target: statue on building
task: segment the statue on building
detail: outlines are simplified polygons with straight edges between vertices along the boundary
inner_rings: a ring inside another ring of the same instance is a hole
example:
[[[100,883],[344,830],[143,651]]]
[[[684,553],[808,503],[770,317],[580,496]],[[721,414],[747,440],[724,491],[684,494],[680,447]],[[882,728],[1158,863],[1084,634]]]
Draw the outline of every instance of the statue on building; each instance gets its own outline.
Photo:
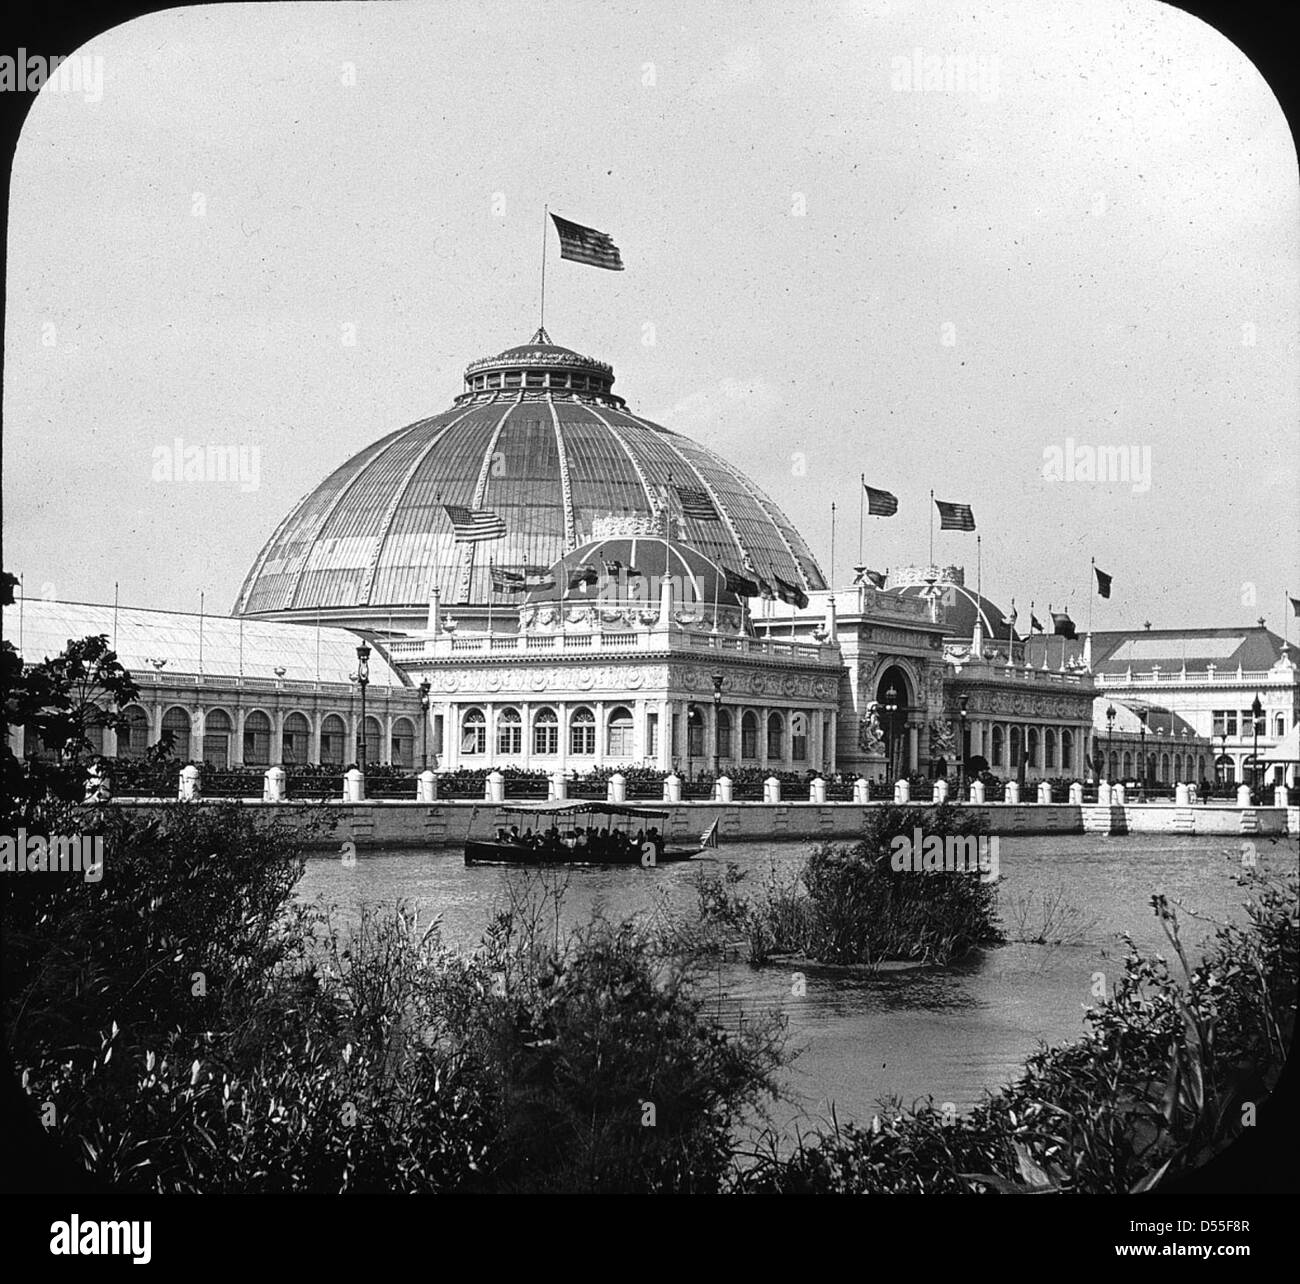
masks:
[[[868,754],[883,754],[885,750],[885,739],[880,720],[880,704],[872,700],[867,706],[865,716],[860,719],[858,740],[859,748]]]

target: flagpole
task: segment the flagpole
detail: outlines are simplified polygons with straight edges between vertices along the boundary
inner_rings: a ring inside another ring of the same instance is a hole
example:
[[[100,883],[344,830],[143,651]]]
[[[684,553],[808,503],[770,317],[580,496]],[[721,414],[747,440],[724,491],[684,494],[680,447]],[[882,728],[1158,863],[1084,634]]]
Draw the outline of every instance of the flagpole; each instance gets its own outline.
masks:
[[[831,507],[831,533],[830,556],[830,586],[833,592],[835,581],[835,546],[836,524],[836,504],[832,500]]]
[[[977,532],[977,616],[982,610],[982,536]]]
[[[864,527],[865,505],[865,473],[861,473],[860,478],[860,488],[859,549],[858,566],[864,565]]]
[[[544,331],[545,283],[546,258],[548,237],[547,232],[547,220],[549,216],[549,206],[544,204],[543,233],[543,248],[541,272],[541,292],[539,326],[540,331]]]
[[[1093,598],[1095,594],[1095,558],[1090,558],[1090,582],[1088,588],[1089,612],[1088,633],[1090,636],[1092,632],[1093,616]]]
[[[199,623],[199,655],[198,659],[199,675],[203,674],[204,613],[205,594],[201,592]]]
[[[488,608],[488,620],[487,631],[490,637],[492,632],[493,614],[493,606],[495,594],[495,585],[493,576],[494,562],[494,557],[490,553],[489,558]]]
[[[113,645],[115,651],[117,644],[118,611],[119,601],[119,583],[115,580],[114,589],[113,633]]]
[[[934,504],[934,493],[931,488],[930,493],[929,535],[929,564],[934,565],[933,548],[933,526]]]

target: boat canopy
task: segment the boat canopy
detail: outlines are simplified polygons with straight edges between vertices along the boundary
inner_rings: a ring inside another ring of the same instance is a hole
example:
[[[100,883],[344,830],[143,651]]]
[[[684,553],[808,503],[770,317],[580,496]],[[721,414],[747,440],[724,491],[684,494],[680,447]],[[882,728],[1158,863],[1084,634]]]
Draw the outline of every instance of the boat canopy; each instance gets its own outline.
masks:
[[[666,819],[668,812],[607,802],[580,800],[556,800],[529,804],[506,805],[504,810],[511,813],[535,815],[596,814],[652,819]]]

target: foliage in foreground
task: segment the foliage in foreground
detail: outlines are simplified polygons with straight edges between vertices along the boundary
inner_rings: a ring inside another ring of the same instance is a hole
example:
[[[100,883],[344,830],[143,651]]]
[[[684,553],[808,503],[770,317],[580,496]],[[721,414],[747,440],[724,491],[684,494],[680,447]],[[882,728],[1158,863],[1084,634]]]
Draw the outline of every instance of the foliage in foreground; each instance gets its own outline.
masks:
[[[964,1117],[937,1108],[932,1100],[902,1111],[896,1101],[874,1127],[847,1126],[803,1138],[792,1157],[782,1154],[778,1139],[770,1132],[737,1179],[737,1188],[749,1192],[930,1193],[972,1191],[1138,1193],[1199,1167],[1254,1123],[1258,1105],[1276,1085],[1294,1036],[1297,964],[1297,880],[1294,873],[1284,878],[1256,876],[1247,927],[1221,927],[1205,960],[1194,968],[1187,960],[1174,911],[1162,895],[1151,898],[1183,977],[1179,981],[1161,958],[1140,955],[1130,943],[1123,974],[1112,997],[1088,1012],[1089,1032],[1077,1042],[1042,1050],[1030,1059],[1024,1077]]]

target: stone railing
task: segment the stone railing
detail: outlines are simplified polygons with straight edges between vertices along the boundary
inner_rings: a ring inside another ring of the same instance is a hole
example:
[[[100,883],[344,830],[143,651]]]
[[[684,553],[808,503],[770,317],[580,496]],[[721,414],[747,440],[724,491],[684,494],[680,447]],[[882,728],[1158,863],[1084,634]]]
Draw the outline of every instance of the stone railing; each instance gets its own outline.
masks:
[[[1253,684],[1277,683],[1290,684],[1296,680],[1294,675],[1283,670],[1248,671],[1237,669],[1217,669],[1212,672],[1204,670],[1191,671],[1179,670],[1166,671],[1157,669],[1144,672],[1130,670],[1122,674],[1094,674],[1098,686],[1112,687],[1162,685],[1216,684],[1226,681]]]

